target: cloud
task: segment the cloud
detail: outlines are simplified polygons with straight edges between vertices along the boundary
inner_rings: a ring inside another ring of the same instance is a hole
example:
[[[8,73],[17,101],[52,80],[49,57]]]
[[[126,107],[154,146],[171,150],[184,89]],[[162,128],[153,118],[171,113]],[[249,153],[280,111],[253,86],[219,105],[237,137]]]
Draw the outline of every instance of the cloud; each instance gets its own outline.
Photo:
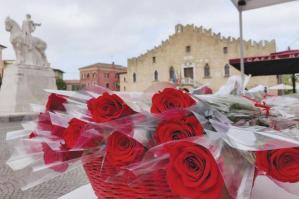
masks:
[[[66,72],[66,79],[79,78],[78,67],[98,62],[115,62],[126,66],[127,58],[137,56],[161,42],[174,32],[174,27],[176,23],[202,25],[226,36],[238,37],[238,13],[229,0],[149,0],[91,0],[87,1],[77,0],[53,0],[49,1],[31,0],[26,0],[26,4],[16,0],[0,0],[0,22],[4,21],[7,15],[21,23],[26,13],[31,13],[33,20],[42,24],[34,34],[48,43],[47,55],[52,66],[60,68]],[[297,24],[299,1],[250,11],[244,13],[244,33],[245,39],[266,40],[276,39],[278,46],[278,50],[283,50],[299,36],[299,22]],[[0,43],[10,47],[4,51],[4,59],[13,59],[14,55],[9,42],[9,34],[4,30],[4,26],[0,23]],[[299,41],[295,41],[292,48],[299,48]]]

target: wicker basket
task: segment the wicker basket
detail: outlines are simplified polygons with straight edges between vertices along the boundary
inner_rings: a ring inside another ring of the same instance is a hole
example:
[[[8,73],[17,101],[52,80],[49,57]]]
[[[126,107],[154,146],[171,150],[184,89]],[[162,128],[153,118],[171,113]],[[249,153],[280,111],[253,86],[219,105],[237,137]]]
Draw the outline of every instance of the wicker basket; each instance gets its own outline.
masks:
[[[107,177],[113,176],[117,173],[117,169],[111,165],[109,165],[106,161],[100,173],[100,169],[102,164],[102,158],[98,157],[91,157],[83,162],[84,169],[95,192],[98,198],[101,199],[107,198],[112,199],[176,199],[181,198],[175,194],[171,192],[167,183],[165,170],[159,170],[145,175],[132,186],[128,186],[128,183],[126,183],[126,179],[118,179],[112,183],[105,179],[109,178]]]

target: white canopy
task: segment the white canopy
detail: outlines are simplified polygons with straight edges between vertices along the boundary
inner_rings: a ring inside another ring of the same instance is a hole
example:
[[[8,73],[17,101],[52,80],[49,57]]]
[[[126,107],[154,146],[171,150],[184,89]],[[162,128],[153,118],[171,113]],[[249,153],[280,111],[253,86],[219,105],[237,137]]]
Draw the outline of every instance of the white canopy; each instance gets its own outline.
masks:
[[[277,4],[284,3],[292,1],[296,1],[294,0],[244,0],[246,1],[246,5],[241,7],[243,11],[248,10],[264,7],[273,5]],[[238,2],[241,0],[231,0],[236,7],[237,9],[238,7]]]
[[[294,88],[292,86],[284,84],[280,84],[267,88],[270,90],[291,90]]]
[[[239,18],[240,38],[240,61],[241,81],[243,85],[245,81],[244,64],[244,51],[243,32],[243,25],[242,12],[248,10],[264,7],[282,3],[288,3],[286,2],[296,1],[294,0],[231,0],[231,1],[235,6],[239,12]],[[245,87],[243,87],[242,90],[243,93]]]

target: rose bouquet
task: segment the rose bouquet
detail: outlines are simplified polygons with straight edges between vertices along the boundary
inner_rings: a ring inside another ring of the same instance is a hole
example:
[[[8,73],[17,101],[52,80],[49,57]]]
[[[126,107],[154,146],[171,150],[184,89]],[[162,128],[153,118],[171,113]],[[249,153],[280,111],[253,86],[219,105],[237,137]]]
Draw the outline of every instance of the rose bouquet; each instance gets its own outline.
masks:
[[[255,168],[261,168],[255,161],[254,151],[258,154],[260,150],[279,150],[283,148],[289,149],[298,146],[296,139],[296,133],[277,134],[263,127],[253,126],[236,127],[228,117],[231,110],[225,111],[213,100],[192,95],[184,91],[173,88],[160,89],[154,93],[114,93],[98,87],[92,90],[79,93],[63,91],[50,91],[49,99],[45,107],[33,106],[34,110],[40,112],[36,121],[32,121],[23,123],[24,130],[7,133],[7,139],[14,150],[12,157],[7,162],[14,170],[30,167],[32,171],[25,181],[24,189],[28,188],[50,179],[79,165],[83,166],[96,194],[100,198],[249,198],[254,180]],[[259,110],[254,106],[247,104],[240,103],[237,96],[235,101],[240,105],[239,109],[250,110],[242,112],[243,116],[252,117]],[[279,141],[264,149],[265,144]]]

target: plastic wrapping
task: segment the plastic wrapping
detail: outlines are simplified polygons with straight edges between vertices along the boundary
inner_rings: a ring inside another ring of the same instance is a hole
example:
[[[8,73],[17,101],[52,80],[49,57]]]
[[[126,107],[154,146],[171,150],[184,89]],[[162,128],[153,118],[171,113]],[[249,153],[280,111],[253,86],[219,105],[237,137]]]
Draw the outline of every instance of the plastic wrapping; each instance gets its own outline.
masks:
[[[246,119],[247,120],[251,119],[256,118],[262,114],[260,110],[256,107],[255,107],[253,103],[247,99],[246,98],[229,95],[225,96],[209,95],[196,95],[196,97],[210,105],[212,107],[220,112],[224,113],[227,117],[233,121],[238,121],[242,119]]]
[[[114,182],[114,180],[118,180],[120,176],[124,175],[128,176],[128,172],[131,177],[129,183],[132,188],[142,180],[142,177],[157,170],[166,170],[170,163],[169,162],[170,155],[167,149],[170,146],[184,142],[194,143],[195,145],[202,146],[210,151],[216,161],[225,185],[226,190],[232,198],[250,198],[252,184],[254,176],[254,166],[247,161],[243,161],[242,157],[238,151],[231,148],[225,144],[219,135],[215,134],[215,132],[209,132],[209,135],[204,137],[197,137],[189,138],[182,140],[170,142],[152,148],[145,154],[143,159],[139,162],[126,167],[122,168],[116,176],[112,176],[106,181]],[[184,184],[179,185],[184,187]]]
[[[279,115],[284,118],[287,119],[298,119],[299,117],[298,106],[299,108],[299,99],[289,96],[270,96],[272,97],[268,97],[262,101],[264,101],[264,102],[272,107],[272,111],[275,111],[277,115]]]
[[[224,128],[226,128],[225,133],[223,137],[227,144],[234,148],[245,151],[255,151],[270,150],[284,148],[299,147],[299,131],[294,129],[292,130],[290,129],[284,130],[284,132],[274,130],[263,127],[255,126],[257,127],[244,127],[246,128],[231,126],[227,126],[223,127],[213,121],[213,125],[217,130],[219,132],[223,131]]]
[[[230,76],[228,80],[228,81],[214,94],[219,96],[234,95],[238,95],[242,94],[247,85],[249,81],[251,76],[245,76],[245,80],[243,85],[242,86],[242,81],[240,76]]]
[[[24,130],[7,133],[7,141],[12,151],[12,156],[6,163],[14,170],[30,168],[31,172],[24,181],[23,189],[27,189],[71,170],[79,165],[83,164],[92,183],[97,183],[94,188],[99,197],[106,197],[99,184],[105,189],[122,187],[128,192],[137,189],[143,193],[150,194],[147,189],[141,188],[148,186],[149,181],[154,185],[156,180],[164,187],[160,193],[162,198],[167,198],[168,193],[174,198],[189,197],[192,192],[187,182],[184,190],[176,187],[175,181],[169,181],[173,176],[169,177],[170,167],[174,160],[173,153],[179,152],[171,146],[177,146],[183,153],[188,144],[196,150],[203,151],[204,155],[199,157],[214,157],[207,160],[216,173],[217,169],[220,173],[215,182],[217,189],[212,195],[220,193],[220,187],[223,179],[224,187],[220,195],[226,195],[232,198],[250,198],[251,191],[254,181],[256,165],[256,152],[267,151],[299,147],[299,135],[298,124],[286,107],[280,105],[281,99],[264,101],[267,105],[271,106],[271,114],[265,115],[264,108],[256,105],[262,102],[236,96],[205,95],[193,95],[173,87],[165,89],[166,84],[156,85],[144,92],[129,93],[123,92],[113,92],[101,87],[96,87],[88,91],[76,92],[46,90],[63,99],[60,104],[51,105],[50,98],[46,108],[33,105],[35,111],[41,112],[36,121],[22,123]],[[290,192],[294,192],[292,187],[297,183],[286,183],[272,179],[280,186]],[[192,169],[195,160],[189,157],[186,164]],[[199,169],[203,168],[201,163],[196,162]],[[218,166],[213,167],[214,160]],[[295,102],[293,108],[298,107]]]

